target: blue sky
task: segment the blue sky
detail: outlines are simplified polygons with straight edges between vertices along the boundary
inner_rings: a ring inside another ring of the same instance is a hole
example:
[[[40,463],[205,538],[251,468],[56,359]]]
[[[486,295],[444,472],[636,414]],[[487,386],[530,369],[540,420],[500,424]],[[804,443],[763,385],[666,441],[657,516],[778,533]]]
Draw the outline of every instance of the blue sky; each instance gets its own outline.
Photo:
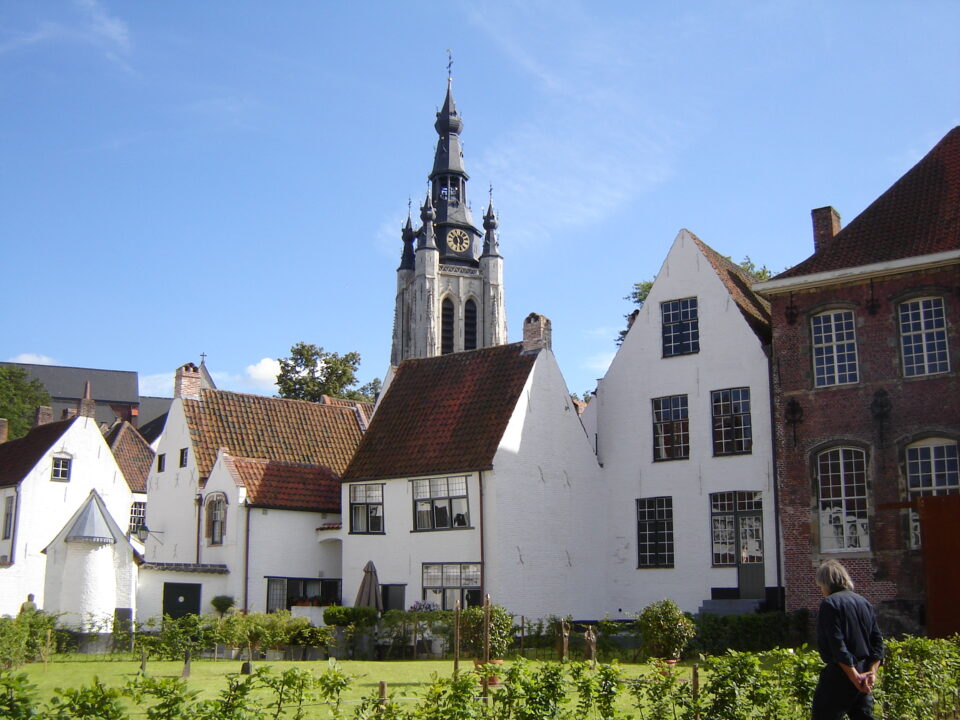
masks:
[[[447,48],[454,49],[454,94],[465,124],[462,136],[475,218],[485,206],[489,184],[499,213],[510,339],[518,341],[523,317],[536,310],[553,320],[554,349],[572,392],[590,390],[611,359],[632,282],[654,276],[678,229],[686,227],[723,254],[783,270],[812,252],[810,209],[833,204],[848,223],[960,121],[960,3],[783,1],[655,3],[519,2],[122,2],[116,0],[4,1],[0,5],[0,237],[3,245],[0,359],[139,371],[143,394],[169,394],[175,367],[206,353],[208,366],[222,388],[269,393],[273,362],[299,340],[362,355],[361,381],[384,375],[389,358],[400,228],[410,198],[422,197],[437,135],[432,126],[445,89]]]

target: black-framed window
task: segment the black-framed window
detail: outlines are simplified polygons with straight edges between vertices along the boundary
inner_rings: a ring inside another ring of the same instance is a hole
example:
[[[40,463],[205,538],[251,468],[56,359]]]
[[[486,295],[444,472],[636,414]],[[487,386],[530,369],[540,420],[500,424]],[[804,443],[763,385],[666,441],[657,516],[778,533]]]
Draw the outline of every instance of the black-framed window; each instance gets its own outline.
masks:
[[[942,298],[931,297],[912,300],[901,303],[898,307],[901,346],[904,375],[909,377],[949,372],[949,361],[944,302]]]
[[[819,501],[820,539],[821,552],[851,551],[868,550],[870,545],[867,502],[866,453],[861,449],[849,447],[836,447],[819,453],[816,458],[818,479]]]
[[[69,482],[72,464],[72,459],[68,457],[53,457],[52,464],[51,480],[61,482]]]
[[[406,584],[380,584],[381,594],[384,612],[391,610],[406,610],[405,601],[405,596]]]
[[[481,585],[481,567],[479,563],[423,563],[422,568],[422,600],[435,603],[445,610],[453,610],[457,601],[464,608],[482,604]]]
[[[760,520],[753,522],[737,522],[743,514],[750,513],[755,517],[762,512],[762,493],[758,491],[726,491],[710,494],[712,548],[712,566],[736,566],[739,553],[743,562],[762,562],[762,525]]]
[[[350,506],[350,532],[358,534],[373,534],[384,533],[383,484],[351,484],[349,488]]]
[[[299,604],[325,606],[341,603],[341,579],[298,578],[280,577],[267,577],[267,587],[266,612],[273,612],[286,609]]]
[[[662,336],[662,353],[664,357],[698,353],[699,348],[698,302],[696,297],[661,302]]]
[[[476,349],[477,345],[477,308],[476,304],[472,299],[468,299],[464,305],[464,350],[471,350]]]
[[[179,467],[183,468],[188,466],[189,448],[181,448],[179,454]]]
[[[227,518],[227,506],[226,499],[223,495],[218,493],[207,499],[206,506],[206,534],[210,545],[222,545],[224,540],[226,522]]]
[[[674,545],[672,497],[637,498],[638,568],[672,568],[674,564]]]
[[[912,501],[919,497],[955,494],[960,493],[960,462],[958,462],[958,446],[956,441],[945,438],[932,438],[907,446],[905,456],[909,497]],[[919,513],[913,508],[910,516],[911,548],[921,548],[921,535]]]
[[[685,459],[689,457],[689,435],[688,404],[687,395],[675,395],[652,399],[653,408],[654,460],[666,460]]]
[[[146,502],[142,501],[134,501],[131,506],[129,521],[129,533],[134,534],[145,525],[145,514]]]
[[[711,400],[713,423],[713,455],[747,454],[752,452],[752,436],[750,391],[749,387],[742,387],[711,391]]]
[[[440,477],[439,478],[417,479],[412,481],[414,509],[414,530],[434,530],[468,528],[470,524],[467,491],[467,476]]]
[[[454,352],[454,322],[455,312],[454,305],[450,298],[444,298],[441,305],[441,354],[448,354]]]
[[[11,538],[13,533],[14,511],[14,506],[15,498],[12,494],[5,497],[4,504],[2,538],[3,540],[7,540]]]
[[[165,465],[166,455],[163,453],[157,455],[157,472],[165,472]]]
[[[815,387],[823,387],[858,382],[858,365],[854,313],[849,310],[834,310],[811,317],[811,326]]]

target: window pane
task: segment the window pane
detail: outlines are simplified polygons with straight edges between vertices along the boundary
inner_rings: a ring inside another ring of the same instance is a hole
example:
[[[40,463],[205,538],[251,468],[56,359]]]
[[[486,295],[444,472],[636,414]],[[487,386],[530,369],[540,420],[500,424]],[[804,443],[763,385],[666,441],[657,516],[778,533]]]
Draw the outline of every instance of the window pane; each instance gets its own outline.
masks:
[[[839,384],[854,383],[858,381],[857,360],[854,317],[852,311],[834,311],[811,317],[815,382],[817,387]]]
[[[442,585],[442,565],[436,564],[425,564],[423,567],[423,585],[433,587]]]
[[[467,502],[466,498],[456,498],[451,500],[452,508],[452,523],[454,527],[467,527],[469,523],[468,519]]]
[[[460,564],[445,564],[443,567],[443,586],[455,586],[459,587],[461,583],[461,579]]]
[[[368,508],[368,515],[369,521],[368,525],[370,533],[378,533],[383,531],[383,522],[382,505],[370,505]]]
[[[463,564],[461,567],[461,573],[462,577],[461,581],[464,586],[475,586],[479,587],[480,583],[480,564]]]
[[[417,529],[432,529],[432,508],[431,501],[427,500],[418,500],[416,503],[416,525]]]
[[[819,454],[817,460],[820,510],[821,550],[826,551],[869,549],[869,532],[866,499],[865,452],[854,448],[836,448]]]

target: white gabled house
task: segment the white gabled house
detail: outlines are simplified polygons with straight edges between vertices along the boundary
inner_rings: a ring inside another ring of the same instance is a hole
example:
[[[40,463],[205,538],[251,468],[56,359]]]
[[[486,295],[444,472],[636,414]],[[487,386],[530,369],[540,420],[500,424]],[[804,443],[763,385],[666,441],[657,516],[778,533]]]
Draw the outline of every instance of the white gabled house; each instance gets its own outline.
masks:
[[[583,532],[592,525],[601,534],[603,518],[590,519],[602,494],[597,464],[550,347],[550,322],[532,313],[524,323],[524,342],[402,362],[380,400],[370,426],[343,478],[343,573],[345,602],[353,601],[368,560],[376,564],[385,607],[405,609],[417,601],[430,601],[450,610],[458,600],[464,606],[478,604],[486,592],[516,615],[538,617],[552,613],[590,617],[603,602],[602,543]]]
[[[604,588],[611,610],[636,611],[653,601],[671,597],[685,610],[748,611],[760,606],[779,607],[778,549],[772,449],[769,366],[769,305],[750,290],[752,278],[686,230],[680,230],[647,297],[583,418],[594,445],[607,489],[604,533],[595,540],[606,547]]]
[[[222,391],[203,385],[201,368],[189,363],[176,371],[175,394],[147,481],[148,502],[143,533],[146,537],[145,560],[140,570],[138,616],[141,620],[161,614],[209,613],[211,599],[217,595],[232,595],[239,608],[250,610],[285,608],[300,598],[333,599],[331,589],[340,578],[338,543],[318,545],[316,530],[325,523],[336,523],[339,510],[339,493],[333,493],[336,506],[326,501],[313,504],[322,489],[345,470],[366,426],[366,408],[348,401],[323,404]]]
[[[81,409],[81,414],[65,421],[50,422],[51,408],[38,408],[38,424],[24,437],[0,443],[0,556],[0,614],[16,614],[28,593],[34,594],[39,609],[71,612],[66,621],[78,629],[86,629],[81,620],[95,618],[108,632],[115,612],[127,616],[134,611],[134,599],[127,590],[133,570],[133,549],[124,536],[133,500],[131,490],[94,417],[92,407]],[[99,553],[100,545],[80,542],[71,547],[74,562],[84,564],[96,557],[98,582],[78,594],[78,587],[62,583],[64,567],[57,538],[67,538],[76,519],[93,497],[96,511],[112,528],[109,553]],[[107,554],[117,562],[106,563]],[[46,549],[57,549],[52,556]]]

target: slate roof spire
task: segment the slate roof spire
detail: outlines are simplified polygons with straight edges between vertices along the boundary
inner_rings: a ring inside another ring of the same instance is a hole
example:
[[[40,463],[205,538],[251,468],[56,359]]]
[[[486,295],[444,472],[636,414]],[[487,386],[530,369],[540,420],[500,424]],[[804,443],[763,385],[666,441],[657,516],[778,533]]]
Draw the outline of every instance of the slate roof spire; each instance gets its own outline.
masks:
[[[490,198],[488,208],[483,217],[483,225],[485,232],[483,250],[483,256],[499,256],[499,250],[497,230],[498,226],[498,219],[493,205],[492,194],[492,185],[490,191]]]
[[[408,269],[414,269],[415,265],[414,244],[415,233],[413,229],[409,203],[408,205],[408,215],[401,232],[403,247],[400,266],[399,269],[403,270]]]

